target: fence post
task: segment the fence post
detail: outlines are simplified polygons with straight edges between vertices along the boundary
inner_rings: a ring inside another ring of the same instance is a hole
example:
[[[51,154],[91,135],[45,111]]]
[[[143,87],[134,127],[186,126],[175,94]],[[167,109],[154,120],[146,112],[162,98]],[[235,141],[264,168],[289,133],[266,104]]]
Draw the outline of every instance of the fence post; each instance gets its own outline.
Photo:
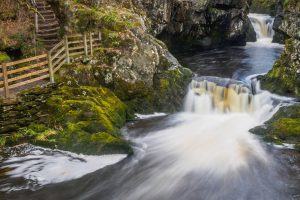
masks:
[[[4,96],[5,98],[9,98],[9,94],[10,96],[9,92],[8,77],[7,71],[7,67],[4,63],[2,66],[3,77],[4,85]]]
[[[49,52],[47,57],[48,59],[49,74],[50,76],[50,83],[55,83],[54,76],[53,65],[52,64],[51,53]]]
[[[87,37],[86,32],[84,32],[83,37],[84,44],[84,48],[85,56],[89,55],[88,54],[87,40]]]
[[[69,49],[68,38],[66,35],[64,38],[65,47],[66,55],[66,60],[67,64],[70,64],[70,60]]]
[[[38,24],[38,14],[39,13],[35,12],[35,31],[37,34],[39,29]]]
[[[101,41],[102,40],[102,36],[100,30],[98,33],[98,40]]]
[[[93,54],[93,36],[92,38],[93,34],[92,36],[93,33],[90,32],[89,34],[90,40],[89,38],[90,42],[90,51],[92,57]]]

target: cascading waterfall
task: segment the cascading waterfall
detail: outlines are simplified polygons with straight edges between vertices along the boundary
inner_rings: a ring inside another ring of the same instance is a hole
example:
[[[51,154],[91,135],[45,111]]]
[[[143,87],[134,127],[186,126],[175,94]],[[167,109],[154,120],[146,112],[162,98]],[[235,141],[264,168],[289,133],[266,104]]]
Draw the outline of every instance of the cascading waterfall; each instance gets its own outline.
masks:
[[[247,16],[249,17],[252,24],[256,33],[257,38],[258,42],[260,40],[264,40],[269,39],[270,43],[273,37],[274,33],[274,32],[272,28],[273,26],[274,18],[268,15],[260,14],[255,14],[251,13]]]
[[[255,82],[249,86],[241,81],[237,81],[230,79],[214,77],[199,77],[201,78],[196,78],[191,82],[185,103],[185,111],[203,114],[214,113],[244,112],[251,113],[261,110],[262,107],[267,105],[270,109],[272,106],[272,102],[269,95],[265,92],[256,93],[260,90],[257,87],[258,83]]]
[[[244,63],[249,64],[242,70],[249,70],[249,74],[242,76],[234,71],[238,76],[229,76],[243,81],[209,76],[195,77],[189,86],[183,112],[134,122],[124,128],[123,132],[134,144],[135,152],[132,157],[125,158],[127,155],[88,156],[73,154],[67,152],[31,147],[25,151],[24,156],[13,156],[0,163],[0,197],[3,190],[8,197],[16,197],[15,194],[30,199],[76,199],[129,200],[224,200],[246,199],[251,200],[261,199],[283,200],[290,199],[290,182],[282,179],[283,168],[279,162],[274,162],[272,154],[257,137],[249,132],[250,129],[262,124],[271,117],[278,108],[279,101],[275,101],[271,93],[260,90],[259,83],[251,79],[250,74],[263,73],[255,70],[264,66],[271,67],[277,55],[269,51],[275,47],[271,45],[273,19],[267,15],[251,14],[249,16],[257,34],[258,42],[250,43],[244,48],[235,48],[233,57],[224,56],[227,61],[238,58],[238,66]],[[221,71],[218,65],[208,62],[208,68],[216,66],[217,71]],[[208,56],[211,60],[216,61],[215,55],[219,55],[218,51],[212,56]],[[10,169],[1,180],[1,170],[5,172]],[[107,166],[123,160],[114,167]],[[243,51],[244,57],[235,53]],[[226,64],[221,64],[230,69],[231,64]],[[259,66],[255,60],[263,62]],[[27,191],[39,189],[43,188],[31,193]],[[139,118],[146,118],[142,114]],[[72,181],[56,184],[68,180]]]

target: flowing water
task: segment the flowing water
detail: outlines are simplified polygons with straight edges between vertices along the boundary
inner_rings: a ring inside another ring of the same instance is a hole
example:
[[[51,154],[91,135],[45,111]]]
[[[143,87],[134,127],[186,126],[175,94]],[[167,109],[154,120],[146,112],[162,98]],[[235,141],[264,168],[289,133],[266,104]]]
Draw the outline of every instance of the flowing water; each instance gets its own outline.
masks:
[[[140,120],[129,123],[121,132],[131,141],[135,151],[134,155],[129,158],[125,155],[85,156],[61,151],[57,151],[25,145],[10,149],[2,155],[2,162],[0,166],[0,199],[90,199],[113,200],[278,200],[298,199],[300,193],[299,170],[290,167],[292,159],[290,151],[276,148],[261,141],[257,136],[250,134],[248,130],[268,120],[277,110],[282,103],[288,103],[290,99],[277,96],[266,91],[260,90],[259,83],[254,80],[251,75],[265,73],[270,69],[282,50],[282,46],[277,44],[271,44],[272,33],[270,27],[273,19],[265,15],[250,14],[250,17],[257,33],[258,39],[257,43],[248,43],[246,47],[231,47],[202,52],[189,52],[178,55],[180,62],[192,69],[197,75],[190,84],[184,105],[183,112],[170,115],[159,113],[150,116],[140,115]]]

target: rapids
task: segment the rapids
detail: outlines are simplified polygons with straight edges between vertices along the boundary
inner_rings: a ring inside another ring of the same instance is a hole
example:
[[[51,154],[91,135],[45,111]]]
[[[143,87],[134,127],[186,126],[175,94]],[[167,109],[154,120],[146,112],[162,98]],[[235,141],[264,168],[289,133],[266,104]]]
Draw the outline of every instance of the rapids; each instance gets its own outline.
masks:
[[[269,29],[274,20],[270,16],[254,14],[249,15],[257,33],[258,39],[257,43],[248,43],[246,47],[231,47],[202,52],[188,52],[177,55],[181,63],[191,68],[197,75],[190,84],[182,112],[168,115],[159,112],[149,116],[139,115],[140,120],[128,123],[122,130],[123,134],[131,141],[134,148],[134,155],[130,157],[123,155],[114,155],[103,157],[92,157],[45,149],[32,146],[11,150],[8,155],[2,157],[2,162],[0,166],[0,199],[63,199],[140,200],[285,200],[291,199],[300,193],[300,183],[296,173],[289,166],[287,160],[279,149],[265,143],[258,137],[250,133],[249,129],[262,124],[274,114],[282,103],[289,103],[291,99],[277,96],[265,91],[260,90],[259,83],[254,79],[254,74],[266,73],[272,66],[282,50],[282,46],[278,44],[271,44],[272,31]]]

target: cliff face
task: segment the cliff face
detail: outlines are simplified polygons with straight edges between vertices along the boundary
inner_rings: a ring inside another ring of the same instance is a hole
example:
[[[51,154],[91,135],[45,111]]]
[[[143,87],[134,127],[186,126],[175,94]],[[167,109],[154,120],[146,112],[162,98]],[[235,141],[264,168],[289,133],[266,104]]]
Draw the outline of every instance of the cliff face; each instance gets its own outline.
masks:
[[[255,41],[255,34],[251,24],[247,16],[251,0],[243,0],[239,1],[235,0],[156,0],[152,1],[148,0],[141,3],[152,21],[151,26],[154,34],[156,35],[164,41],[170,46],[179,45],[203,47],[207,47],[225,45],[245,45],[247,38],[247,32],[253,37],[248,37],[251,41]]]
[[[274,41],[275,42],[285,43],[284,42],[284,40],[290,38],[295,38],[299,40],[300,36],[299,30],[300,24],[299,26],[300,20],[299,16],[300,14],[300,2],[293,0],[282,1],[284,0],[278,0],[276,8],[276,14],[274,23],[273,28],[275,32]]]
[[[273,28],[276,32],[276,40],[280,39],[281,40],[286,39],[285,44],[285,48],[284,52],[275,64],[273,68],[267,75],[262,78],[262,86],[270,91],[285,95],[296,96],[300,96],[300,2],[297,0],[282,1],[280,0],[277,7],[278,7],[277,14]]]

